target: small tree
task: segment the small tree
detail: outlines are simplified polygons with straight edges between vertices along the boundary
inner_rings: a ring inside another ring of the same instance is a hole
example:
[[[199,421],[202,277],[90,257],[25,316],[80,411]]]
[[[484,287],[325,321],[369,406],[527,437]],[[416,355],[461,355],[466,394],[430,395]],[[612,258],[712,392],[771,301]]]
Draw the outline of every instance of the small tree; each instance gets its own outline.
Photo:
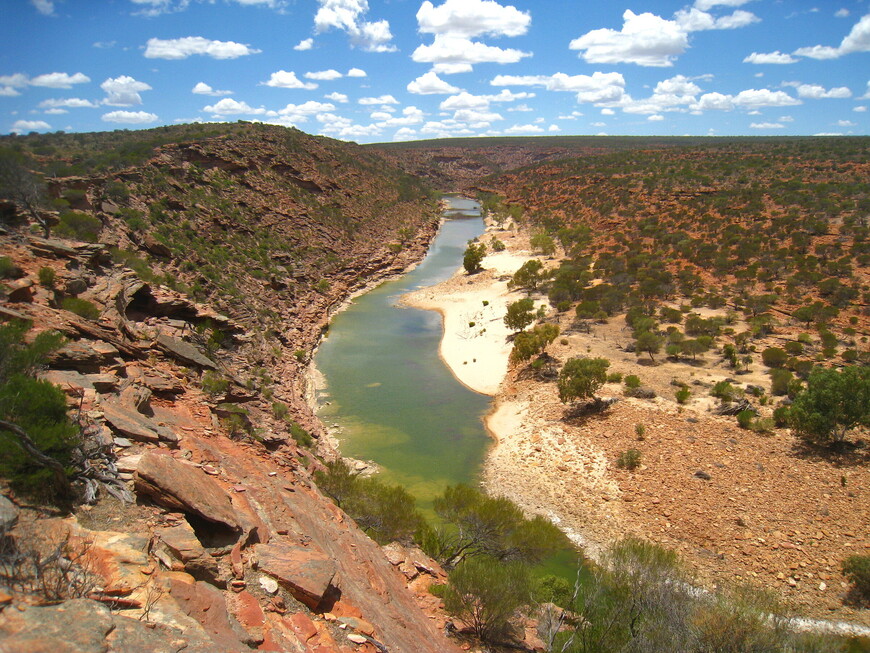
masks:
[[[831,369],[814,369],[808,380],[807,388],[797,395],[789,411],[789,424],[800,437],[820,443],[839,444],[843,442],[849,430],[857,426],[870,426],[870,368],[849,366],[844,368],[841,372]]]
[[[507,286],[512,289],[517,288],[526,289],[530,291],[535,290],[540,282],[544,279],[540,273],[544,265],[537,259],[533,259],[524,263],[514,274]]]
[[[484,642],[494,643],[506,640],[512,631],[511,621],[520,609],[531,602],[531,582],[528,568],[522,563],[501,563],[493,558],[468,559],[450,573],[448,586],[444,595],[445,609],[471,627],[476,635]]]
[[[846,577],[853,585],[856,591],[864,597],[870,600],[870,555],[853,555],[843,560],[841,564],[841,569]]]
[[[463,259],[463,266],[468,274],[474,274],[483,271],[482,262],[486,254],[486,246],[482,243],[469,242],[467,249],[465,251]]]
[[[655,333],[650,331],[644,331],[637,336],[635,348],[637,354],[647,353],[652,361],[654,361],[653,354],[659,353],[663,341],[662,337]]]
[[[552,324],[542,324],[535,327],[530,332],[522,332],[517,335],[514,341],[514,346],[510,356],[511,360],[516,362],[528,360],[545,349],[547,345],[553,342],[559,334],[559,329],[558,325]]]
[[[507,306],[507,313],[504,318],[504,322],[507,327],[515,331],[521,331],[535,320],[534,307],[534,302],[530,297],[515,301]]]
[[[8,198],[22,206],[31,219],[41,227],[46,238],[50,237],[52,222],[52,218],[44,214],[41,209],[45,199],[45,190],[42,181],[26,167],[24,155],[9,148],[0,148],[0,198]]]
[[[555,252],[555,244],[551,236],[542,232],[532,236],[530,240],[530,244],[534,250],[546,256],[552,256]]]
[[[560,400],[565,404],[577,399],[593,398],[595,393],[607,380],[607,369],[611,363],[604,358],[571,358],[565,363],[558,380],[558,388]]]

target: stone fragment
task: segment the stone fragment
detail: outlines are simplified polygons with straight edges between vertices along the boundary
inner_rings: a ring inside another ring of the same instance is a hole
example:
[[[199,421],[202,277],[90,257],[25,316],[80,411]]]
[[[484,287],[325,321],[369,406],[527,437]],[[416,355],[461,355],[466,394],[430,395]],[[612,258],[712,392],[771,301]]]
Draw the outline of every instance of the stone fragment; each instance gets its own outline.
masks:
[[[317,606],[331,585],[336,572],[336,566],[333,560],[325,553],[312,545],[306,546],[287,544],[258,544],[255,549],[260,570],[272,576],[288,589],[294,597],[313,608]]]
[[[266,592],[270,594],[275,594],[279,589],[278,583],[275,579],[268,576],[261,576],[259,579],[259,583],[262,588]]]
[[[6,531],[14,526],[18,519],[19,513],[19,508],[4,496],[0,494],[0,532]]]
[[[105,418],[115,432],[133,440],[143,442],[158,442],[160,438],[159,434],[153,429],[151,420],[137,412],[133,410],[119,405],[115,403],[107,402],[102,407]]]
[[[191,344],[164,334],[160,334],[157,339],[158,346],[171,356],[184,363],[189,364],[208,369],[217,369],[216,364]]]
[[[234,652],[249,649],[243,642],[247,637],[235,618],[228,612],[223,593],[212,585],[199,581],[189,583],[174,577],[171,582],[170,595],[179,603],[186,614],[198,621],[217,646],[220,651]]]
[[[33,301],[32,287],[35,285],[33,279],[27,278],[24,278],[6,282],[7,301],[12,302],[18,302],[29,303]]]
[[[208,520],[225,526],[235,531],[242,531],[242,526],[233,509],[229,496],[217,482],[195,467],[177,461],[167,455],[161,455],[150,451],[142,455],[136,473],[135,486],[138,493],[152,497],[156,502],[173,509],[189,512]]]

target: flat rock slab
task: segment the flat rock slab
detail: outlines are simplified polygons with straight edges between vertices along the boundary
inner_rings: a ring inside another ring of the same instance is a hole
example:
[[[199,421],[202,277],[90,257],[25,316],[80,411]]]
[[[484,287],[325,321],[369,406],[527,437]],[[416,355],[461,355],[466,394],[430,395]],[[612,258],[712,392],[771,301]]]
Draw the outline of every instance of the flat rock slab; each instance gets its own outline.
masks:
[[[0,531],[6,531],[14,526],[18,519],[19,515],[19,508],[4,496],[0,494]]]
[[[306,546],[287,544],[258,544],[255,549],[260,571],[272,576],[289,590],[293,596],[310,607],[315,609],[331,585],[337,570],[335,563],[326,553],[312,545]]]
[[[196,365],[200,367],[213,370],[217,368],[216,364],[191,344],[164,334],[160,334],[157,339],[158,346],[171,356],[184,363]]]
[[[105,419],[116,433],[135,441],[144,442],[157,442],[161,439],[150,419],[136,411],[114,403],[107,402],[101,406]]]
[[[60,386],[65,390],[72,388],[76,390],[87,389],[102,392],[109,392],[113,390],[117,387],[119,381],[117,377],[111,374],[83,374],[77,371],[71,370],[49,370],[40,374],[40,378]]]
[[[136,492],[152,497],[158,503],[173,509],[195,514],[205,519],[225,526],[236,531],[242,531],[242,525],[236,515],[229,495],[216,481],[201,470],[190,465],[177,461],[168,455],[146,452],[139,461],[135,481]]]
[[[241,642],[246,638],[246,634],[235,618],[229,614],[223,593],[214,586],[204,582],[187,583],[174,577],[171,582],[170,594],[186,614],[200,623],[207,634],[211,637],[219,651],[232,651],[251,650]]]
[[[215,643],[199,634],[159,624],[150,624],[125,616],[113,615],[106,605],[87,599],[74,599],[61,604],[49,606],[28,606],[22,611],[9,609],[0,614],[0,652],[53,653],[104,653],[108,651],[147,651],[151,653],[176,653],[181,648],[187,653],[214,653]]]

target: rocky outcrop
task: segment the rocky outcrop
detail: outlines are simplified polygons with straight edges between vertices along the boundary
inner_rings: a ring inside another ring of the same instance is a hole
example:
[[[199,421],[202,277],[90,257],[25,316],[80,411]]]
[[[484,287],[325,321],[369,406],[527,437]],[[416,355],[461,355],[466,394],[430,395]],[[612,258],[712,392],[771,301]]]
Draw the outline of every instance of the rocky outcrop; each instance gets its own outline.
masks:
[[[175,460],[170,456],[149,452],[142,456],[137,466],[135,482],[136,491],[141,495],[148,496],[158,503],[173,509],[192,514],[240,533],[244,528],[233,507],[230,497],[218,483],[200,470],[192,466]]]

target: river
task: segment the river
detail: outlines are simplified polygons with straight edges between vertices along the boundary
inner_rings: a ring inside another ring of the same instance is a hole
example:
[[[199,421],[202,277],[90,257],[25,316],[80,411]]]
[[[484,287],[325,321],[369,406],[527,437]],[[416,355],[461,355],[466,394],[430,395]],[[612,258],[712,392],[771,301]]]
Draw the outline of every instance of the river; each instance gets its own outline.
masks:
[[[449,205],[444,222],[425,259],[415,269],[360,296],[334,318],[315,358],[315,366],[326,379],[326,386],[318,392],[319,417],[327,425],[338,424],[336,434],[343,456],[376,462],[381,468],[380,478],[387,483],[404,485],[425,511],[448,484],[475,483],[490,439],[482,423],[492,398],[471,391],[458,382],[437,354],[443,330],[439,313],[397,306],[399,296],[417,288],[433,285],[450,278],[461,265],[467,242],[483,233],[484,227],[477,202],[462,198],[447,198]]]

